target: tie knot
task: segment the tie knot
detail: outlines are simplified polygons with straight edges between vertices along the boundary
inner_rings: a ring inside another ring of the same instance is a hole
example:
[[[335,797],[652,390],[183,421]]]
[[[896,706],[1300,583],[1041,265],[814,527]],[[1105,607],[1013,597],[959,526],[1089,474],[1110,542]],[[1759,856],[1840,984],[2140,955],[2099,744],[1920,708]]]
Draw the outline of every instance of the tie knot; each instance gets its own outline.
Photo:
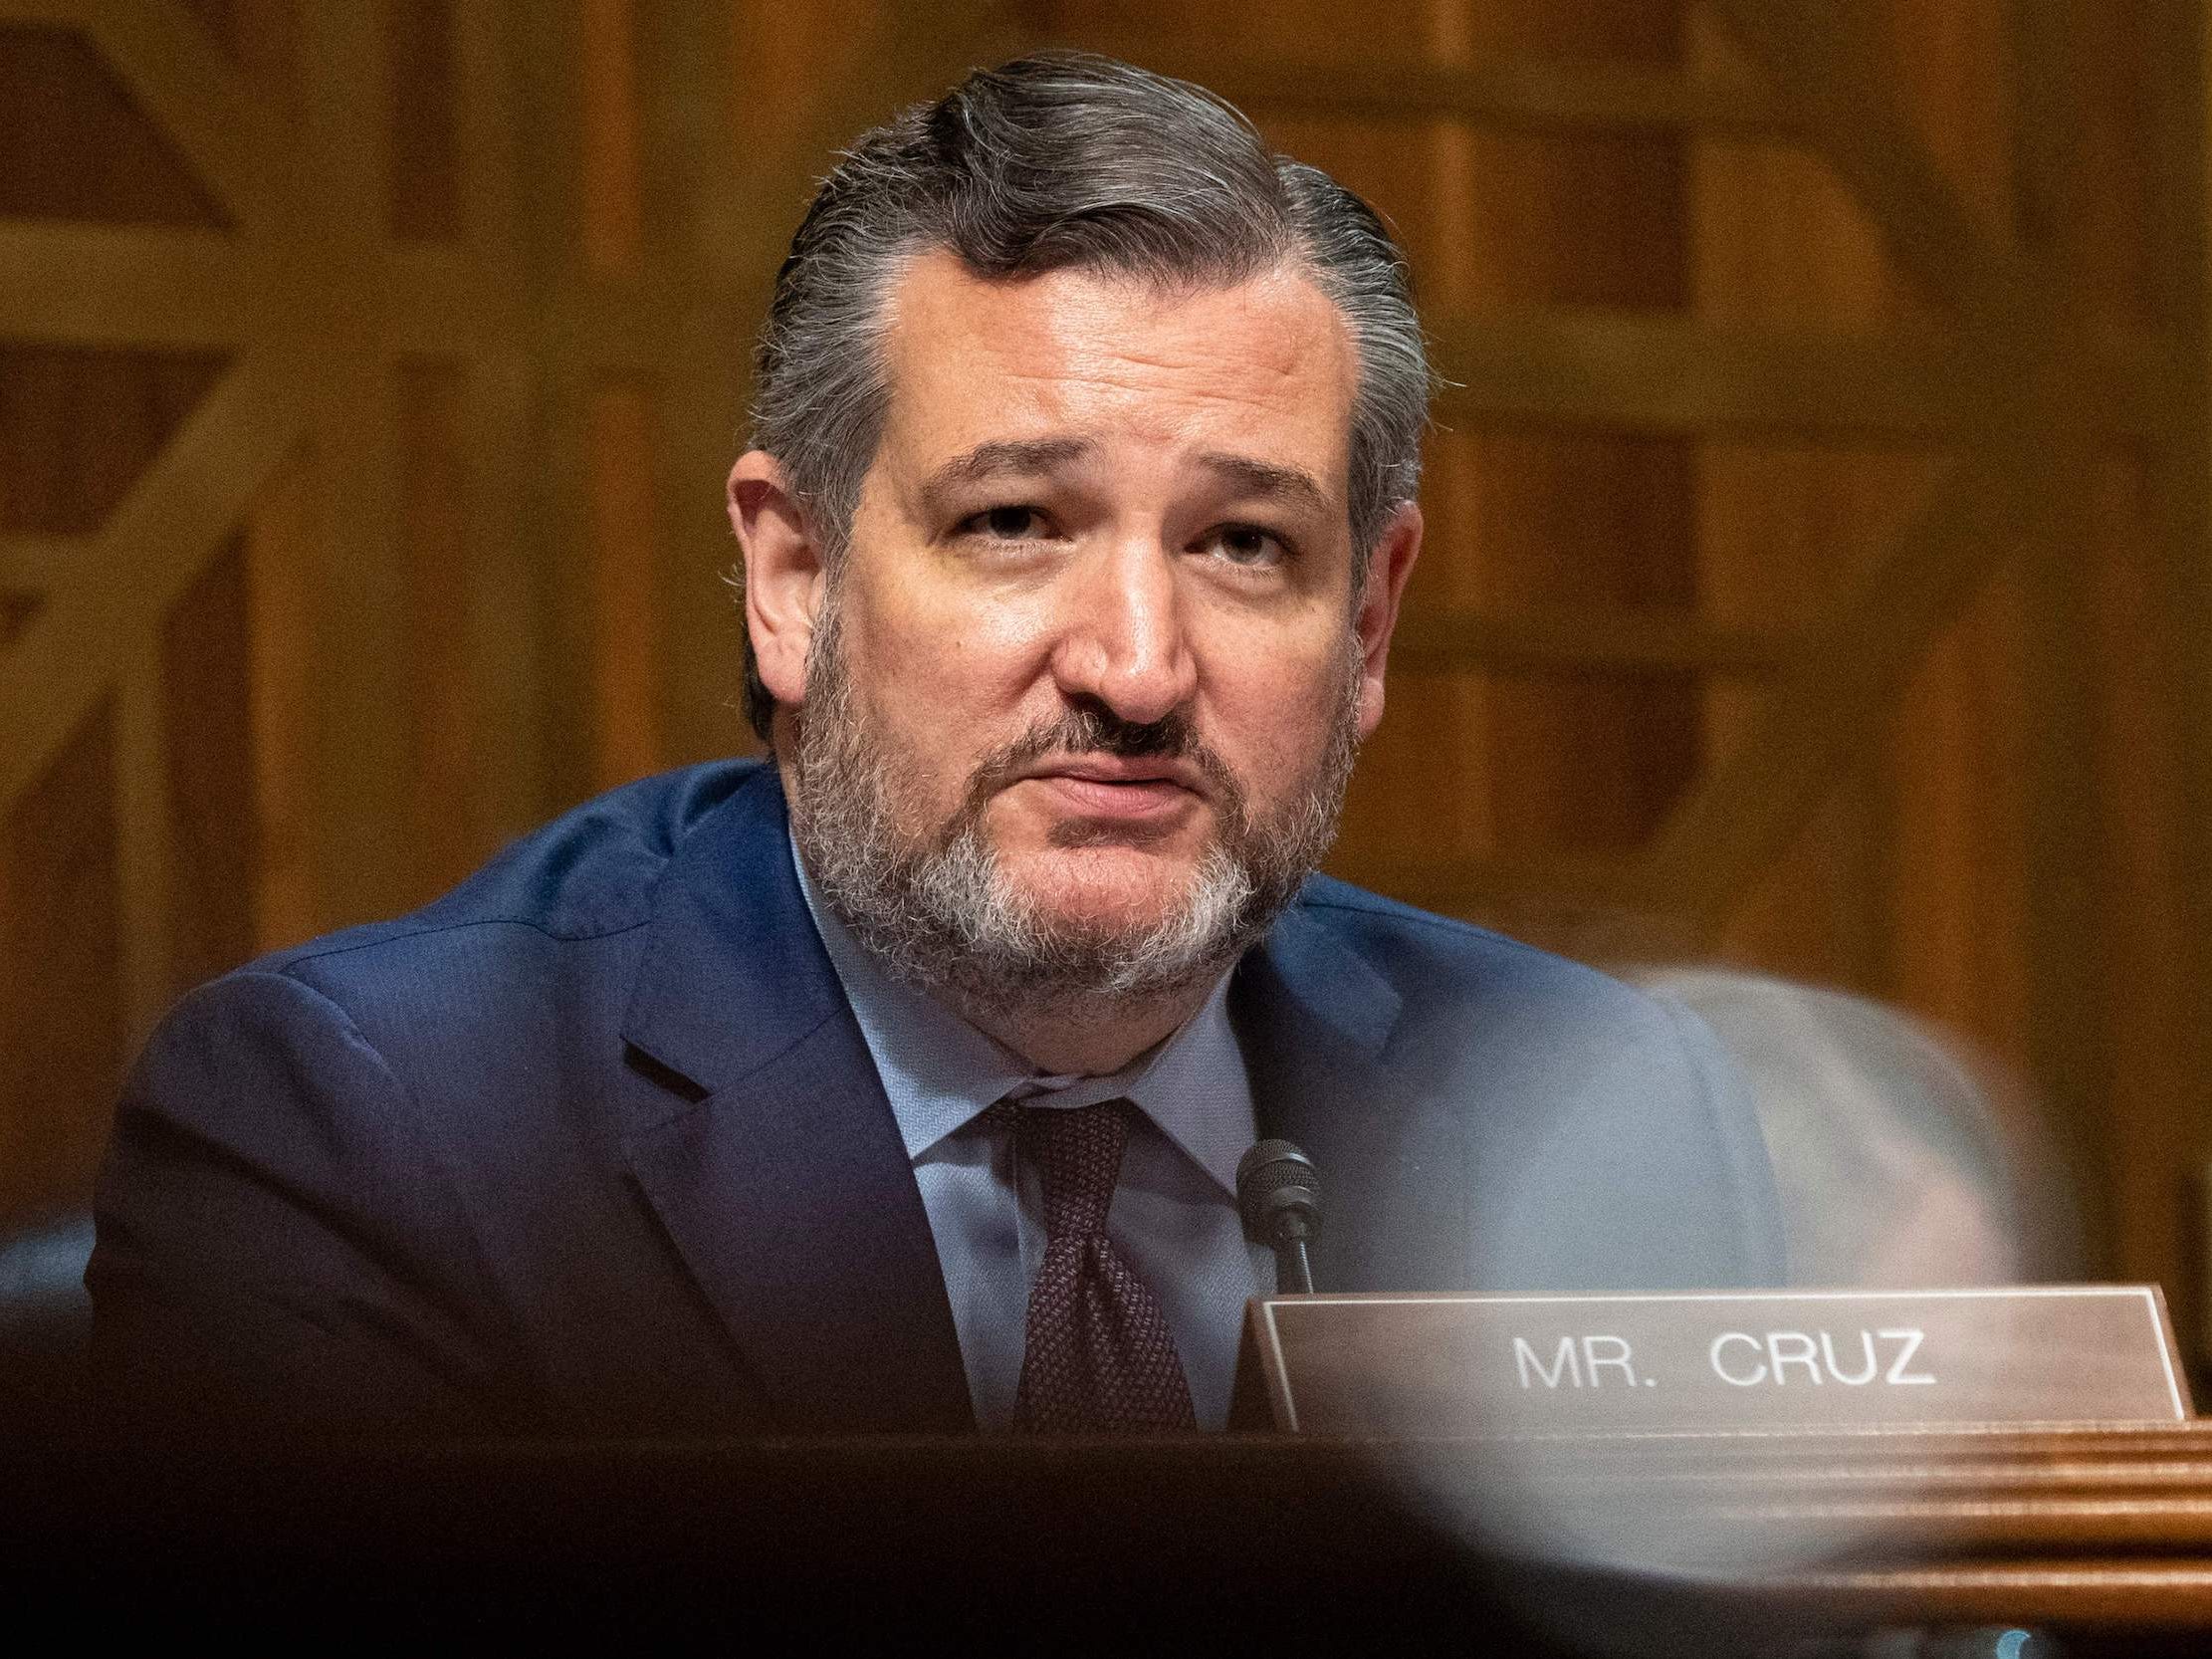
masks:
[[[1118,1180],[1127,1134],[1127,1114],[1134,1108],[1127,1099],[1115,1099],[1083,1107],[1061,1108],[1009,1104],[1000,1108],[1010,1112],[1021,1153],[1037,1167],[1042,1187],[1047,1241],[1073,1236],[1102,1234]]]

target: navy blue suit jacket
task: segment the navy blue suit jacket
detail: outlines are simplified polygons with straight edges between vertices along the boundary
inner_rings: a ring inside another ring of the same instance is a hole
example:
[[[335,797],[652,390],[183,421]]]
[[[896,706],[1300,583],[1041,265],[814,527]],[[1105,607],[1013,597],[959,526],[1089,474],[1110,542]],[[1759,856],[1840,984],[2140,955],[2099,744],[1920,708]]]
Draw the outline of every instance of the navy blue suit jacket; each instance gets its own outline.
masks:
[[[457,890],[413,916],[342,933],[254,963],[187,996],[152,1038],[128,1085],[97,1204],[96,1352],[124,1398],[198,1422],[214,1410],[295,1427],[657,1434],[958,1429],[973,1426],[962,1361],[918,1189],[871,1060],[795,885],[778,780],[759,763],[721,763],[649,780],[586,805],[517,844]],[[1317,877],[1237,970],[1230,999],[1264,1132],[1296,1140],[1325,1172],[1331,1212],[1314,1267],[1323,1290],[1698,1288],[1773,1281],[1782,1264],[1771,1178],[1751,1112],[1701,1026],[1599,975],[1502,938]]]

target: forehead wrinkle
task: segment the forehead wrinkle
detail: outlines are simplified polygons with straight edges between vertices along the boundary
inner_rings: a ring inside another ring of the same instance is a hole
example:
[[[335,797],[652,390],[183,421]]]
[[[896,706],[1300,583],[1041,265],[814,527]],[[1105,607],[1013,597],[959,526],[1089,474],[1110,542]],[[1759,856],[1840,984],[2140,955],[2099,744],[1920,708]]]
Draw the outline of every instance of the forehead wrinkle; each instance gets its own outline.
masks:
[[[1006,363],[1004,378],[1097,389],[1111,395],[1145,397],[1166,393],[1195,403],[1244,405],[1258,398],[1272,399],[1299,395],[1298,378],[1313,359],[1309,345],[1294,337],[1263,343],[1261,350],[1233,349],[1205,331],[1193,330],[1169,344],[1138,345],[1108,328],[1091,329],[1060,320],[1050,338],[1055,354],[1049,360]]]
[[[1225,289],[1204,282],[1164,294],[1154,285],[1090,273],[1057,272],[1005,283],[975,278],[948,255],[920,257],[907,269],[890,309],[887,448],[920,465],[922,478],[902,489],[910,510],[940,515],[954,504],[946,498],[987,478],[1048,475],[1097,458],[1103,444],[1124,435],[1177,452],[1228,487],[1300,508],[1340,504],[1347,481],[1318,456],[1253,454],[1242,439],[1278,417],[1295,422],[1348,358],[1350,342],[1337,307],[1300,271],[1284,268]],[[933,467],[930,455],[950,423],[975,446]],[[1164,308],[1129,317],[1131,304],[1164,302]],[[1008,423],[1034,436],[990,437]]]

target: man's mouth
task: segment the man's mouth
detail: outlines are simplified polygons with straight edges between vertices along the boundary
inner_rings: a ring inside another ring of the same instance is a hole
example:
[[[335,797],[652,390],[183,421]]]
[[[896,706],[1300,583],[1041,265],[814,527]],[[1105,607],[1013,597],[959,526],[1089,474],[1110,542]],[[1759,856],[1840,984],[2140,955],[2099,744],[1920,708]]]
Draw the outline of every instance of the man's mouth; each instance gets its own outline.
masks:
[[[1049,794],[1064,811],[1083,817],[1132,821],[1152,819],[1175,813],[1207,798],[1204,775],[1182,761],[1160,758],[1129,758],[1093,755],[1042,760],[1023,769],[1016,782],[1033,784]]]

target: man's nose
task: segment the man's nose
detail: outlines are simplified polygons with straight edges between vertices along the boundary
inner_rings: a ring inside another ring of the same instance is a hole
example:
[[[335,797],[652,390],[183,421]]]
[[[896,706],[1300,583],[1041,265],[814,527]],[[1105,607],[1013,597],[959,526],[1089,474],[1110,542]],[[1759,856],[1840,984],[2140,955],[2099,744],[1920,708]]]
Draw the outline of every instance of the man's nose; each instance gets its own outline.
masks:
[[[1060,642],[1052,664],[1062,693],[1094,697],[1124,721],[1149,724],[1180,708],[1195,691],[1197,672],[1172,551],[1133,538],[1083,562],[1083,569],[1066,591]]]

